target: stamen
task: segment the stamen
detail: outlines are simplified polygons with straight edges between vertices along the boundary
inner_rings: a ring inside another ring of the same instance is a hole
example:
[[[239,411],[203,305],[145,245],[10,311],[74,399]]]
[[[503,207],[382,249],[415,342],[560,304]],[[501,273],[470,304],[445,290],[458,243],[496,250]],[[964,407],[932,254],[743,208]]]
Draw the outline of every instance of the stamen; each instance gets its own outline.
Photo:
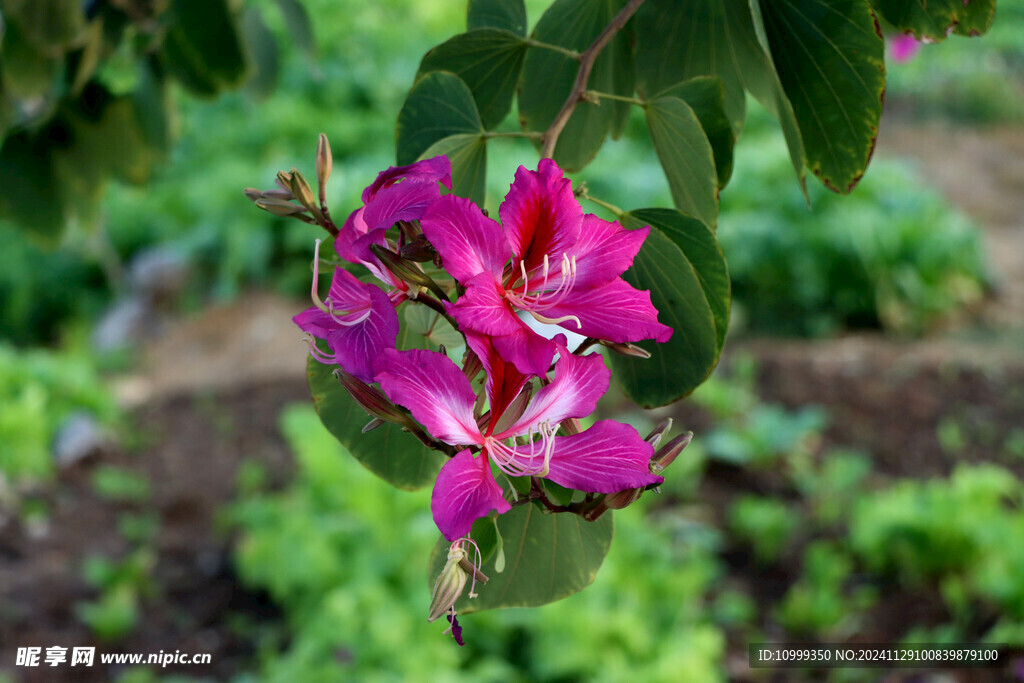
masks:
[[[311,297],[316,307],[329,315],[336,324],[347,327],[360,324],[367,320],[372,312],[368,301],[358,318],[351,320],[340,317],[355,314],[359,309],[345,310],[334,310],[334,303],[329,296],[325,303],[320,297],[318,291],[320,239],[316,239],[313,266],[313,274],[311,290]]]
[[[559,270],[560,278],[557,286],[552,290],[548,290],[551,274],[550,260],[548,255],[544,256],[541,271],[541,284],[531,292],[528,276],[524,263],[520,262],[523,284],[517,291],[505,290],[505,298],[518,308],[532,312],[545,310],[559,304],[571,291],[577,275],[577,266],[575,256],[571,257],[563,252]],[[562,320],[574,319],[570,317]],[[581,326],[577,320],[577,327]]]
[[[550,318],[542,315],[535,311],[530,310],[529,313],[541,323],[552,324],[557,324],[568,321],[574,321],[578,329],[581,329],[582,325],[578,317],[573,315],[567,315],[556,318]]]
[[[311,356],[318,361],[325,364],[337,364],[338,361],[336,356],[331,354],[327,354],[320,349],[316,344],[316,339],[308,332],[303,335],[302,339],[308,345]]]
[[[549,466],[554,448],[554,436],[558,429],[558,424],[553,429],[548,421],[537,426],[536,431],[531,426],[526,435],[528,442],[525,446],[532,448],[535,443],[540,443],[540,452],[531,452],[527,454],[519,453],[516,446],[506,444],[493,437],[487,437],[484,446],[489,455],[500,470],[507,475],[512,477],[531,476],[546,476],[549,471]],[[539,442],[534,442],[533,438],[536,432],[540,437]],[[532,465],[539,456],[541,460],[540,465]]]

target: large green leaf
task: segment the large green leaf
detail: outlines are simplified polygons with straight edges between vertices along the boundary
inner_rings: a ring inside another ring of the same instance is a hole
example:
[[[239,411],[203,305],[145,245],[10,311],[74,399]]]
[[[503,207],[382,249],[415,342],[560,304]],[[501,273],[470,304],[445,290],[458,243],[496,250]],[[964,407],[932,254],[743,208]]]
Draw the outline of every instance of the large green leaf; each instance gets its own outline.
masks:
[[[492,28],[481,28],[458,35],[430,50],[424,57],[419,68],[418,76],[434,71],[450,71],[463,80],[472,93],[484,127],[492,128],[501,122],[510,110],[527,46],[525,39],[507,30]]]
[[[795,114],[804,148],[807,166],[832,190],[845,193],[854,187],[866,169],[877,135],[885,83],[884,42],[867,0],[776,0],[762,4],[761,15],[777,73]]]
[[[467,30],[482,28],[497,28],[506,30],[522,37],[526,37],[527,23],[527,13],[523,0],[469,0],[467,11]]]
[[[54,90],[61,65],[61,60],[46,55],[26,39],[22,30],[15,24],[5,26],[0,38],[0,65],[2,65],[2,90],[5,95],[14,98],[28,99],[48,94]]]
[[[916,37],[939,41],[946,39],[950,29],[955,27],[957,33],[963,35],[979,35],[985,33],[991,25],[996,9],[996,0],[972,0],[968,3],[963,0],[927,0],[927,2],[902,0],[872,0],[872,4],[887,21],[901,31],[913,33]]]
[[[516,507],[496,519],[503,543],[504,571],[497,572],[494,565],[499,556],[494,553],[481,569],[490,578],[486,584],[476,586],[478,597],[469,599],[469,585],[455,605],[460,614],[498,608],[538,606],[564,598],[583,589],[592,583],[610,547],[614,529],[611,514],[606,514],[594,522],[587,522],[577,515],[565,513],[547,514],[533,504]],[[431,587],[446,560],[449,543],[441,537],[432,552],[429,573]]]
[[[713,314],[696,269],[676,243],[657,227],[652,227],[643,247],[624,277],[633,286],[642,290],[650,290],[652,303],[657,310],[659,321],[673,328],[672,338],[662,345],[648,340],[638,344],[652,354],[650,359],[642,359],[612,355],[611,360],[615,376],[627,395],[636,402],[646,407],[667,405],[690,393],[706,379],[716,364],[718,355],[718,336]],[[636,228],[649,224],[630,213],[620,216],[620,221],[625,227]]]
[[[411,89],[399,114],[397,125],[397,161],[399,165],[406,165],[414,162],[436,142],[452,135],[465,134],[481,134],[484,130],[472,94],[464,82],[453,73],[442,71],[434,71],[419,78]]]
[[[712,76],[694,78],[671,87],[654,97],[676,97],[687,103],[696,115],[712,148],[719,188],[723,188],[727,184],[733,170],[733,151],[736,138],[725,110],[725,93],[724,86],[720,78]]]
[[[452,191],[457,195],[470,198],[480,206],[484,205],[486,190],[486,137],[481,133],[468,133],[449,136],[432,144],[420,157],[424,159],[440,155],[447,155],[451,163],[452,181]]]
[[[647,0],[637,13],[637,86],[641,93],[653,95],[694,77],[713,75],[721,78],[725,92],[725,110],[736,135],[740,133],[745,115],[745,90],[749,91],[780,120],[797,177],[804,192],[804,153],[799,131],[791,107],[776,73],[766,43],[759,40],[748,0]]]
[[[580,66],[578,61],[562,53],[539,47],[531,47],[526,54],[520,85],[519,111],[524,130],[544,132],[553,121],[570,93]],[[603,99],[599,105],[585,102],[578,105],[560,136],[553,157],[561,167],[570,171],[579,170],[592,160],[609,134],[619,135],[629,117],[629,103]],[[557,0],[540,19],[533,33],[535,40],[581,52],[588,48],[624,5],[624,0]],[[632,32],[628,27],[618,33],[596,59],[588,83],[587,89],[627,97],[634,93],[634,77],[631,44]]]
[[[20,26],[26,39],[42,52],[53,57],[59,57],[70,48],[75,47],[84,39],[85,23],[85,16],[80,0],[6,0],[0,4],[5,19],[4,24]]]
[[[720,354],[725,341],[729,323],[731,296],[731,285],[725,257],[714,233],[699,220],[672,209],[657,208],[631,210],[626,220],[635,225],[648,225],[659,230],[677,245],[694,269],[712,313],[716,330],[717,348],[716,355]]]
[[[227,0],[173,0],[169,12],[173,22],[164,40],[164,60],[168,70],[193,92],[200,95],[211,95],[223,88],[239,85],[247,75],[248,65],[238,26]]]
[[[432,483],[445,460],[445,456],[420,444],[414,437],[393,424],[386,424],[365,434],[360,431],[372,419],[350,396],[332,373],[334,367],[320,363],[311,357],[306,366],[313,402],[320,419],[331,434],[341,443],[369,470],[398,488],[412,490],[424,487]]]
[[[699,218],[712,229],[716,225],[718,210],[718,181],[712,148],[698,118],[686,102],[676,97],[659,96],[646,102],[645,111],[650,136],[668,181],[674,204],[682,211]]]

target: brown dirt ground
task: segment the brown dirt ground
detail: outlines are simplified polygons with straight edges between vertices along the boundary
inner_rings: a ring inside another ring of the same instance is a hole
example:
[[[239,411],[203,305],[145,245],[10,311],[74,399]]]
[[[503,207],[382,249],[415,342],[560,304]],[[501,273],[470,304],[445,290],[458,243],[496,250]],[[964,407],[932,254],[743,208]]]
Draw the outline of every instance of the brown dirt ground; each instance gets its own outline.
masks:
[[[234,497],[237,465],[249,457],[265,464],[277,485],[287,479],[292,462],[277,427],[277,415],[286,403],[306,400],[303,347],[289,319],[303,304],[251,293],[234,304],[213,308],[182,322],[147,346],[141,371],[115,381],[115,390],[131,411],[132,437],[126,447],[101,454],[64,471],[52,486],[34,494],[50,508],[49,524],[32,530],[12,521],[0,527],[0,673],[13,673],[14,649],[20,645],[96,645],[105,652],[212,652],[212,668],[178,668],[178,672],[222,679],[240,670],[254,649],[231,626],[240,613],[254,620],[274,620],[274,608],[261,596],[245,591],[232,575],[229,538],[215,531],[216,510]],[[1007,461],[1001,446],[1012,429],[1024,427],[1024,146],[1020,130],[956,131],[937,125],[911,128],[888,124],[882,132],[878,153],[906,155],[919,160],[920,170],[985,227],[989,253],[1003,280],[996,298],[941,337],[911,343],[868,335],[825,341],[744,340],[730,343],[724,363],[737,353],[753,353],[759,369],[758,388],[764,399],[792,406],[814,403],[827,407],[831,420],[823,445],[854,446],[874,455],[878,471],[889,476],[945,475],[960,459]],[[81,564],[88,555],[122,556],[129,548],[116,530],[117,516],[133,507],[99,500],[89,483],[92,471],[102,463],[118,465],[148,478],[160,524],[154,571],[156,594],[144,599],[140,626],[121,643],[99,644],[74,615],[74,604],[97,595],[82,579]],[[712,467],[707,480],[707,502],[718,508],[739,492],[776,487],[777,483],[725,467]],[[939,622],[936,603],[919,597],[888,601],[874,628],[880,641],[896,634],[909,615]],[[783,592],[793,576],[765,574],[736,552],[726,555],[736,579],[764,598]],[[937,436],[940,422],[952,419],[962,426],[966,445],[959,454],[944,453]],[[23,680],[106,680],[115,673],[93,669],[77,677],[64,667],[52,671],[36,670]],[[700,432],[708,418],[683,404],[675,412],[683,424]],[[1021,474],[1024,462],[1008,463]]]

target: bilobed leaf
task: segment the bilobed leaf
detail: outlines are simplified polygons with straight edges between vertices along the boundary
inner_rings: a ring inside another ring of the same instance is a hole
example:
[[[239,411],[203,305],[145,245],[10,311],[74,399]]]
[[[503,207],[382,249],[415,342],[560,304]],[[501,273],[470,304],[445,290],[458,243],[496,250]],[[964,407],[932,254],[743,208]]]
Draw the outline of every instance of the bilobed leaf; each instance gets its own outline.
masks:
[[[477,597],[470,600],[468,587],[456,604],[457,612],[466,613],[498,608],[538,606],[564,598],[583,589],[592,583],[610,547],[614,529],[611,514],[605,514],[596,521],[588,522],[573,514],[546,514],[533,504],[516,507],[496,519],[503,543],[505,568],[500,573],[495,570],[496,553],[485,562],[481,570],[491,579],[485,585],[476,585]],[[444,564],[450,544],[441,537],[432,552],[428,576],[431,587]]]
[[[531,47],[527,51],[520,83],[519,111],[524,130],[542,132],[547,129],[562,107],[571,90],[579,69],[579,61],[561,53],[540,47]],[[609,134],[615,135],[622,130],[629,116],[629,103],[604,99],[598,104],[584,102],[578,105],[560,136],[554,152],[554,159],[564,170],[575,171],[581,169],[592,160]],[[588,48],[624,5],[624,0],[556,0],[540,19],[532,35],[535,40],[580,52]],[[631,45],[632,31],[628,26],[617,34],[596,59],[587,86],[589,90],[628,97],[634,93],[634,77]]]
[[[622,277],[637,289],[650,290],[652,303],[657,310],[658,321],[673,328],[673,335],[667,343],[644,341],[637,344],[652,354],[650,359],[642,359],[611,354],[613,374],[629,397],[644,407],[665,406],[690,393],[707,378],[717,362],[718,352],[718,338],[714,317],[696,270],[676,243],[658,228],[653,227],[633,265]],[[627,228],[637,228],[648,224],[627,212],[618,219]]]
[[[372,419],[350,396],[332,373],[334,367],[320,363],[311,357],[306,366],[313,402],[320,419],[331,434],[351,452],[355,458],[375,474],[398,488],[412,490],[432,484],[445,459],[445,455],[421,445],[412,435],[389,423],[364,434],[361,430]]]
[[[291,41],[309,56],[316,56],[316,47],[314,34],[309,16],[304,6],[297,0],[277,0],[278,7],[284,19]]]
[[[490,129],[502,121],[510,110],[527,46],[524,38],[503,29],[481,28],[458,35],[430,50],[424,57],[419,67],[418,76],[434,71],[449,71],[461,78],[473,94],[484,128]]]
[[[761,6],[761,16],[774,63],[784,90],[793,108],[803,145],[806,164],[828,188],[841,193],[850,192],[866,169],[877,136],[885,84],[884,43],[867,0],[775,0]]]
[[[668,181],[674,203],[681,211],[697,217],[712,229],[716,225],[718,210],[718,182],[712,148],[696,115],[684,101],[676,97],[659,96],[646,102],[645,111],[650,137]]]
[[[484,131],[472,94],[464,82],[451,72],[435,71],[420,77],[411,89],[399,114],[397,125],[397,164],[402,165],[411,164],[436,142],[453,135],[466,134],[480,134]]]
[[[527,13],[523,0],[469,0],[467,11],[467,31],[482,28],[495,28],[507,30],[521,37],[525,37],[527,28]]]
[[[927,38],[934,41],[941,41],[946,38],[950,29],[955,27],[957,33],[963,35],[979,35],[988,31],[995,13],[996,0],[972,0],[968,3],[961,0],[927,0],[927,2],[902,0],[870,0],[873,7],[891,24],[901,31],[911,33],[918,38]]]
[[[465,344],[462,336],[443,316],[426,306],[409,303],[404,306],[403,318],[406,325],[407,331],[416,335],[415,339],[404,339],[400,345],[404,348],[426,348],[437,351],[443,345],[453,360],[461,357]],[[422,344],[418,341],[422,337]]]
[[[657,208],[631,210],[626,221],[637,226],[648,225],[661,231],[680,248],[684,256],[693,267],[713,315],[716,333],[717,347],[716,355],[720,354],[725,342],[730,318],[731,296],[731,283],[724,254],[713,232],[699,220],[672,209]]]
[[[436,142],[420,155],[420,159],[427,159],[439,155],[447,155],[451,163],[452,181],[452,191],[457,195],[470,198],[480,206],[484,205],[486,190],[486,138],[480,133],[467,133],[450,136]]]
[[[727,183],[731,175],[733,166],[733,150],[736,138],[725,110],[725,93],[724,86],[720,78],[713,76],[705,76],[691,79],[675,85],[660,93],[654,97],[676,97],[687,103],[697,117],[712,148],[719,188],[723,188]]]

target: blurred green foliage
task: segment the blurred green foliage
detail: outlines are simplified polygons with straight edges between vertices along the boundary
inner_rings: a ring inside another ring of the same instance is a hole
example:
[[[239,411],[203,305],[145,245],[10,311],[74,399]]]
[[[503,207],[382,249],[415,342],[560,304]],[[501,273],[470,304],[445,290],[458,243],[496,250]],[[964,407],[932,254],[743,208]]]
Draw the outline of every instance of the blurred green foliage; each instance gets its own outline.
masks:
[[[19,351],[6,344],[0,343],[0,435],[0,475],[14,482],[37,482],[47,480],[54,470],[53,441],[62,422],[76,411],[86,411],[102,423],[113,425],[118,421],[119,411],[112,397],[100,381],[92,358],[85,354],[71,351],[53,352],[41,350]]]

